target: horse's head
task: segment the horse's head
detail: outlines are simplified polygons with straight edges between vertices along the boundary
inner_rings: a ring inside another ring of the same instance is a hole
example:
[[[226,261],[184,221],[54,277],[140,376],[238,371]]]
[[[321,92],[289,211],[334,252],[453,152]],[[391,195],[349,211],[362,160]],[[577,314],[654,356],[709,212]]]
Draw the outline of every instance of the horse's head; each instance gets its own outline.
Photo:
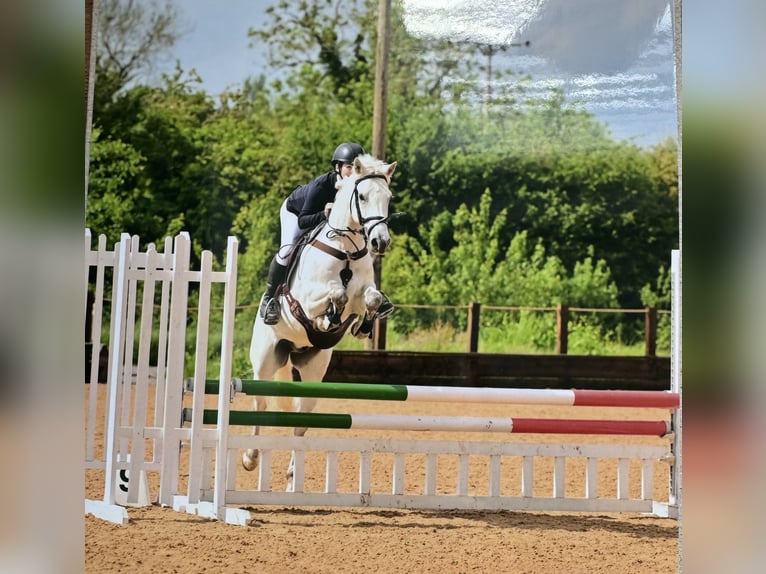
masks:
[[[368,240],[371,252],[375,254],[383,254],[391,242],[388,228],[389,206],[392,195],[389,189],[390,180],[397,166],[396,162],[388,164],[369,155],[362,155],[354,159],[352,175],[341,181],[329,222],[335,228],[343,228],[364,233]]]

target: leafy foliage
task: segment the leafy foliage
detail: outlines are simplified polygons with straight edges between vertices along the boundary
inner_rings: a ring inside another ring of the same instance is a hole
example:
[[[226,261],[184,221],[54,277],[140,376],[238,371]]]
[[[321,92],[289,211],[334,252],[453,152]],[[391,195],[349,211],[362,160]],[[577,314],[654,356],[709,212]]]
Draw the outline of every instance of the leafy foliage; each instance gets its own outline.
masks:
[[[394,1],[388,92],[387,158],[397,161],[392,209],[405,214],[391,223],[395,243],[383,262],[383,288],[395,302],[450,306],[478,301],[491,306],[529,306],[636,307],[642,304],[670,305],[665,288],[670,250],[678,246],[677,148],[672,139],[650,149],[612,139],[607,128],[587,112],[566,103],[560,91],[534,101],[524,95],[526,77],[503,83],[488,103],[478,80],[485,71],[480,45],[410,36],[403,24],[403,4]],[[228,234],[240,236],[239,304],[256,304],[279,236],[278,207],[291,190],[329,168],[330,155],[339,141],[369,142],[373,112],[374,50],[377,38],[377,1],[357,0],[341,4],[318,0],[278,1],[263,28],[249,31],[254,44],[268,48],[273,66],[269,77],[245,78],[242,86],[213,99],[198,87],[199,78],[180,69],[154,86],[126,82],[176,39],[172,19],[155,21],[156,36],[136,28],[138,51],[129,76],[107,56],[98,60],[86,225],[115,242],[120,231],[138,234],[145,241],[158,242],[182,229],[190,233],[197,251],[210,248],[220,262]],[[573,315],[573,332],[580,332],[579,352],[590,352],[597,337],[631,342],[637,337],[634,322],[584,313]],[[549,316],[515,312],[491,318],[489,328],[513,326],[518,341],[549,348],[554,331]],[[404,334],[423,326],[464,328],[464,313],[401,310],[394,325]]]

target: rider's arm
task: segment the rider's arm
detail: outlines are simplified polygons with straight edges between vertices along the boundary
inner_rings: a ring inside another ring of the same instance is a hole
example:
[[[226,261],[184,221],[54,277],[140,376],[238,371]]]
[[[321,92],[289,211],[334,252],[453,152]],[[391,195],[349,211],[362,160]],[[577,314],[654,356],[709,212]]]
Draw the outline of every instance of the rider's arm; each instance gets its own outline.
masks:
[[[334,173],[330,173],[319,177],[310,182],[307,186],[305,199],[303,207],[298,215],[298,222],[301,229],[310,229],[315,227],[326,220],[325,207],[327,203],[331,203],[334,199],[336,191],[335,184],[336,179]]]

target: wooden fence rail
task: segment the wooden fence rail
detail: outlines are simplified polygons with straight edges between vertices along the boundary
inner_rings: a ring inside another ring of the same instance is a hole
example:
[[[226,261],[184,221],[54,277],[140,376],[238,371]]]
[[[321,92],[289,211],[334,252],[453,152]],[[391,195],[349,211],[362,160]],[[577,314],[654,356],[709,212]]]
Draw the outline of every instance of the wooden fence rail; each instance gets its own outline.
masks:
[[[555,354],[490,354],[478,353],[479,329],[482,305],[474,302],[466,308],[468,313],[468,340],[466,353],[386,351],[383,347],[365,351],[334,351],[325,381],[422,385],[550,388],[632,389],[639,390],[668,390],[670,383],[670,358],[656,356],[657,328],[657,308],[633,309],[591,309],[563,306],[533,309],[540,311],[556,312],[557,338]],[[645,357],[568,355],[568,325],[571,312],[602,312],[645,313]],[[89,293],[86,321],[86,380],[90,379],[91,353],[90,329],[92,297]],[[98,382],[105,382],[108,353],[105,346],[99,355]],[[530,307],[501,307],[483,306],[488,310],[530,310]],[[429,305],[402,305],[401,308],[437,308]],[[379,326],[385,334],[385,319]]]
[[[333,353],[325,381],[414,385],[483,387],[502,388],[550,388],[567,389],[574,388],[608,390],[670,390],[670,359],[666,357],[633,357],[570,355],[528,355],[387,351],[337,351]]]
[[[645,350],[644,354],[647,358],[656,356],[657,342],[658,313],[670,313],[664,310],[660,311],[655,307],[647,307],[643,309],[587,308],[573,307],[560,304],[555,307],[524,307],[484,306],[476,301],[466,306],[462,306],[468,312],[468,334],[466,351],[470,353],[478,352],[481,313],[482,309],[491,310],[556,312],[556,342],[555,353],[566,355],[568,351],[569,326],[572,313],[609,313],[636,314],[640,313],[644,315]],[[375,333],[375,337],[371,343],[371,349],[378,350],[386,350],[386,320],[379,321]],[[402,309],[435,309],[441,306],[427,305],[397,305]],[[461,306],[443,306],[446,308],[455,309]]]

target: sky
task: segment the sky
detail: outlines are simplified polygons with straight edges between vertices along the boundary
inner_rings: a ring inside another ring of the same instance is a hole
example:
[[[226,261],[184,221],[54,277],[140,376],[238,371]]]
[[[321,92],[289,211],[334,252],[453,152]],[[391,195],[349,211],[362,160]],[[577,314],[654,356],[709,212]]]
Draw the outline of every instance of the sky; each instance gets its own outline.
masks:
[[[183,34],[172,51],[156,68],[156,74],[172,71],[175,66],[175,61],[179,60],[184,70],[195,69],[202,79],[204,88],[211,94],[221,93],[227,87],[241,84],[246,77],[258,75],[263,62],[254,48],[249,47],[250,41],[247,35],[249,28],[259,26],[264,20],[264,11],[269,2],[248,0],[175,0],[179,16],[179,27]],[[151,0],[140,0],[149,4]]]
[[[476,0],[405,0],[406,22],[411,32],[425,36],[439,36],[495,44],[530,43],[529,47],[511,48],[496,56],[493,66],[532,75],[531,94],[543,95],[553,87],[562,88],[569,102],[577,102],[609,125],[613,135],[619,139],[630,138],[641,145],[650,145],[677,134],[677,122],[671,2],[666,0]]]
[[[509,49],[496,57],[492,65],[498,69],[508,68],[531,74],[533,79],[532,93],[542,93],[552,87],[562,87],[568,100],[577,103],[607,123],[614,137],[631,140],[641,145],[652,145],[668,137],[677,137],[677,122],[670,0],[462,0],[404,0],[406,24],[411,33],[426,36],[445,36],[478,42],[505,43],[530,41],[530,47]],[[157,69],[157,73],[173,70],[176,58],[184,70],[195,69],[202,79],[204,89],[214,95],[263,71],[265,59],[255,48],[249,46],[248,28],[262,26],[268,2],[248,0],[185,0],[177,3],[182,29],[185,33],[172,52]]]

